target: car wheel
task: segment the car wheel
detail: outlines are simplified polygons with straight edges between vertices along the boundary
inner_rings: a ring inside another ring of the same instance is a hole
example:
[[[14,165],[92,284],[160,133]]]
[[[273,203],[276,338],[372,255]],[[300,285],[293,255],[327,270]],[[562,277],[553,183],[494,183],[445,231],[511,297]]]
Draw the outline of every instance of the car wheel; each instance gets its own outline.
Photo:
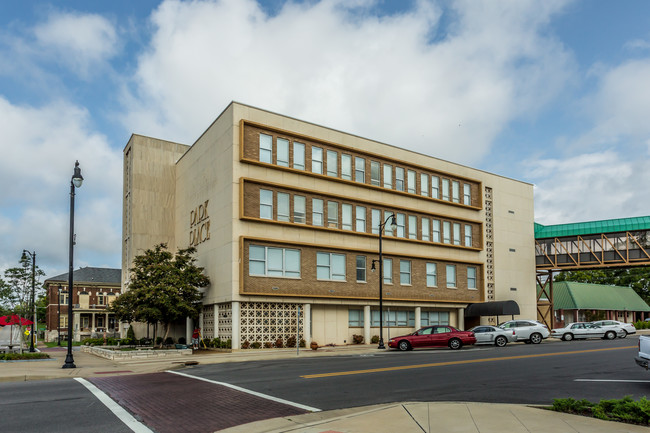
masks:
[[[542,338],[541,334],[537,333],[533,333],[530,337],[530,342],[533,344],[540,344],[543,338]]]
[[[448,343],[449,348],[453,350],[456,350],[461,348],[462,346],[462,341],[457,338],[452,338]]]
[[[399,350],[404,351],[406,351],[411,350],[411,346],[409,342],[405,340],[403,340],[399,342],[398,346]]]
[[[616,333],[613,331],[609,331],[605,333],[605,339],[611,340],[616,338]]]
[[[628,332],[625,330],[623,330],[623,333],[621,337],[619,338],[626,338],[628,336]]]
[[[502,336],[498,336],[495,340],[495,345],[498,347],[502,347],[506,346],[507,342],[507,340],[506,338]]]
[[[570,341],[573,340],[573,335],[571,333],[567,333],[562,336],[562,340],[566,341]]]

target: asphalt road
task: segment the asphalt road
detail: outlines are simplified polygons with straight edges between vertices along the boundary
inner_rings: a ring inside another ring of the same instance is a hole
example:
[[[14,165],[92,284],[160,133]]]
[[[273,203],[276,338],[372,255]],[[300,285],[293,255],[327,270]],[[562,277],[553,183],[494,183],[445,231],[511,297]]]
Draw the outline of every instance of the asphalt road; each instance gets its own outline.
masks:
[[[634,398],[650,395],[650,373],[636,366],[633,359],[637,350],[637,338],[629,337],[612,341],[594,340],[565,342],[547,341],[539,345],[512,344],[502,348],[484,346],[453,351],[446,349],[426,349],[407,352],[391,352],[375,355],[254,362],[198,366],[184,371],[189,374],[236,385],[273,396],[326,410],[400,401],[466,401],[535,404],[551,404],[554,398],[583,398],[593,401],[630,396]]]
[[[154,431],[213,431],[243,422],[242,413],[261,419],[306,411],[298,405],[326,410],[400,401],[465,401],[532,404],[550,404],[554,398],[574,397],[596,401],[629,395],[636,399],[650,394],[650,373],[636,366],[633,359],[637,350],[637,337],[610,341],[595,340],[566,342],[546,341],[539,345],[511,344],[503,348],[488,346],[464,348],[458,352],[445,349],[428,349],[405,352],[390,351],[367,355],[301,358],[282,360],[200,365],[183,369],[181,375],[169,373],[96,378],[89,380]],[[130,431],[123,422],[78,381],[63,379],[49,381],[0,383],[0,413],[4,431],[44,432]],[[274,401],[233,389],[230,384],[284,401]],[[211,420],[220,423],[208,425],[200,420]]]

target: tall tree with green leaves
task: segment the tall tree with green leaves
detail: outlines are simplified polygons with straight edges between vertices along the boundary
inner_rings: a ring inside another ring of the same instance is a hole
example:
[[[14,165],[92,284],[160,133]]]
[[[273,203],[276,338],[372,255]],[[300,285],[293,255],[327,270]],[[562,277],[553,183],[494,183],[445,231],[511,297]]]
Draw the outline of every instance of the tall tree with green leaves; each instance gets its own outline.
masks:
[[[197,319],[202,307],[202,295],[198,288],[207,286],[210,282],[208,277],[203,274],[203,268],[195,266],[195,248],[179,249],[175,255],[167,250],[167,244],[161,243],[134,258],[133,266],[130,270],[131,276],[126,292],[121,295],[111,304],[110,308],[119,320],[128,322],[137,321],[144,322],[149,324],[162,323],[164,327],[164,334],[163,341],[167,339],[172,324],[188,317]]]
[[[27,318],[31,317],[30,305],[31,301],[32,283],[32,259],[23,253],[19,261],[19,266],[4,270],[4,281],[0,280],[0,303],[5,311],[17,314]],[[35,282],[35,301],[43,290],[38,280],[46,274],[36,265],[34,270]]]
[[[632,287],[635,291],[645,302],[650,304],[650,267],[641,267],[601,269],[570,271],[564,271],[555,276],[554,281],[571,281],[595,284]]]

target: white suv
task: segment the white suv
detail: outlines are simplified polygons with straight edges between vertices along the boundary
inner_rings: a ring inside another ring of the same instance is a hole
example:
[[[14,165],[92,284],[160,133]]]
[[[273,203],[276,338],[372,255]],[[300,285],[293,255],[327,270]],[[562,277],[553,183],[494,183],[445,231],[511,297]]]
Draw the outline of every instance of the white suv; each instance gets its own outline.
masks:
[[[527,343],[538,344],[544,339],[548,338],[550,336],[550,332],[547,326],[535,320],[510,320],[499,325],[500,328],[508,330],[513,330],[517,341],[523,341]]]

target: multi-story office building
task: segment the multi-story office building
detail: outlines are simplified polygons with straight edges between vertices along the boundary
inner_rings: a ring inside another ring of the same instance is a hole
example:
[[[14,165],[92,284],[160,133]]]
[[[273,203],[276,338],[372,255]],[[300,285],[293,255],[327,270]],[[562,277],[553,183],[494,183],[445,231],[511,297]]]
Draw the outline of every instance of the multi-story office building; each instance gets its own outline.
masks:
[[[469,304],[514,299],[525,317],[536,318],[532,185],[375,141],[233,102],[192,146],[133,135],[124,150],[123,284],[128,285],[128,271],[135,255],[164,241],[171,250],[195,245],[198,261],[212,282],[205,292],[201,323],[205,337],[231,338],[235,349],[245,342],[270,342],[300,333],[302,338],[322,344],[350,344],[353,335],[363,335],[366,342],[379,333],[379,278],[383,278],[384,338],[436,323],[465,327],[464,310]],[[385,226],[382,234],[383,276],[378,271],[380,227]],[[396,230],[391,231],[391,215],[395,215]],[[483,317],[484,323],[498,318]]]

